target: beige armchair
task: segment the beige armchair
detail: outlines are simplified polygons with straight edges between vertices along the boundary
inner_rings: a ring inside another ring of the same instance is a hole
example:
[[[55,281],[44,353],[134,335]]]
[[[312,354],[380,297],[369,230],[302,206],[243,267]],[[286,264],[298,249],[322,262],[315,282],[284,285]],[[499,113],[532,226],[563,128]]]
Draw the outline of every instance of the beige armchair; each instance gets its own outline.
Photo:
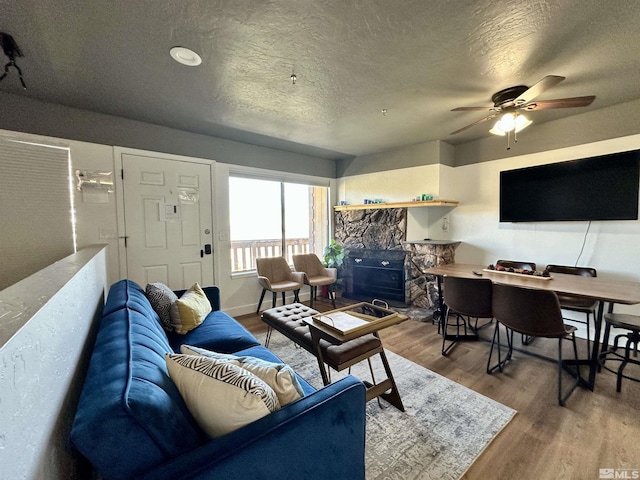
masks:
[[[324,267],[319,258],[314,254],[302,254],[298,255],[293,255],[293,261],[295,270],[304,273],[304,283],[310,286],[310,306],[313,307],[313,302],[317,294],[317,287],[336,283],[337,279],[337,269]],[[335,296],[330,290],[329,297],[335,309]]]
[[[295,302],[299,302],[298,293],[304,282],[304,275],[299,272],[293,272],[284,257],[266,257],[256,259],[257,274],[259,283],[263,288],[256,313],[258,314],[267,289],[273,293],[272,302],[272,307],[276,306],[277,293],[282,291],[282,296],[283,304],[285,304],[285,292],[290,291],[294,291],[294,298]]]

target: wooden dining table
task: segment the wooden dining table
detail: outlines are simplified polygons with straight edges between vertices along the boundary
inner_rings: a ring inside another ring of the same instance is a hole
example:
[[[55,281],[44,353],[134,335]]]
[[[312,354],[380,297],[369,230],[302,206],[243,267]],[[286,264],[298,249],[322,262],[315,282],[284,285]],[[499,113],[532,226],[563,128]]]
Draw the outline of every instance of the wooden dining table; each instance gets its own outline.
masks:
[[[591,390],[595,388],[595,380],[597,369],[600,344],[600,339],[605,303],[609,303],[609,311],[611,312],[615,303],[627,305],[640,304],[640,282],[610,280],[599,277],[586,277],[575,275],[556,273],[551,273],[549,277],[542,277],[489,270],[483,265],[451,263],[428,268],[424,273],[436,276],[441,314],[445,312],[442,290],[442,277],[449,276],[467,278],[488,278],[495,283],[544,290],[549,290],[558,293],[580,296],[598,301],[598,308],[595,320],[595,333],[590,358],[579,362],[589,366],[589,377],[584,382],[585,386]]]

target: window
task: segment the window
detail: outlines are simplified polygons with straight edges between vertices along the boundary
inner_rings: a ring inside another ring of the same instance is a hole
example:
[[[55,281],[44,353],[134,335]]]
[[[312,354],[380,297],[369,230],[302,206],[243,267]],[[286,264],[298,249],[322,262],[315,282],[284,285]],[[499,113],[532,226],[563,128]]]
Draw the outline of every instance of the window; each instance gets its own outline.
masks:
[[[236,176],[230,176],[229,181],[230,228],[232,273],[256,270],[255,258],[283,256],[292,264],[292,255],[302,253],[321,253],[328,240],[328,188],[310,185]]]

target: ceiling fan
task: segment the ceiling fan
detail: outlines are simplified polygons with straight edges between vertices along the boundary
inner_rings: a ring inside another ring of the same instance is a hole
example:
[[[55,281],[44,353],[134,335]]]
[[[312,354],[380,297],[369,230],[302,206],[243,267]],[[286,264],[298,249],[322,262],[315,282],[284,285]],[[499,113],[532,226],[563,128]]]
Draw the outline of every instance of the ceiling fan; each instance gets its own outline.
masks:
[[[490,132],[499,135],[505,135],[512,131],[516,133],[532,123],[519,112],[524,111],[547,110],[549,109],[583,107],[590,105],[596,97],[592,96],[587,96],[547,100],[533,100],[548,89],[556,85],[566,78],[561,76],[548,75],[531,87],[520,85],[507,88],[494,93],[491,98],[494,105],[490,107],[461,107],[455,108],[451,111],[490,111],[489,115],[451,133],[453,135],[466,130],[478,124],[500,116],[501,118]]]

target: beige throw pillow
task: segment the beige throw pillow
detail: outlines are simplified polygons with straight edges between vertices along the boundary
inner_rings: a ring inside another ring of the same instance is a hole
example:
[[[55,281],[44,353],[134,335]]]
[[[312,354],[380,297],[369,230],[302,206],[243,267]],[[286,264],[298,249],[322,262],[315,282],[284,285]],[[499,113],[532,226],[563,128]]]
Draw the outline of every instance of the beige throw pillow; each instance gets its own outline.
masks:
[[[185,334],[200,325],[212,310],[210,303],[204,292],[196,282],[192,287],[185,292],[181,297],[172,304],[170,312],[171,319],[171,323],[176,332],[180,334]]]
[[[302,388],[292,368],[288,365],[280,363],[269,362],[255,357],[247,356],[238,356],[214,352],[197,347],[186,345],[181,345],[181,353],[189,355],[201,355],[221,361],[226,361],[238,366],[250,372],[258,377],[270,386],[277,396],[281,406],[284,406],[304,396]]]
[[[165,357],[169,374],[176,385],[189,410],[203,430],[212,437],[224,435],[263,417],[280,408],[277,397],[271,388],[256,376],[233,364],[203,356],[180,355],[167,353]]]

